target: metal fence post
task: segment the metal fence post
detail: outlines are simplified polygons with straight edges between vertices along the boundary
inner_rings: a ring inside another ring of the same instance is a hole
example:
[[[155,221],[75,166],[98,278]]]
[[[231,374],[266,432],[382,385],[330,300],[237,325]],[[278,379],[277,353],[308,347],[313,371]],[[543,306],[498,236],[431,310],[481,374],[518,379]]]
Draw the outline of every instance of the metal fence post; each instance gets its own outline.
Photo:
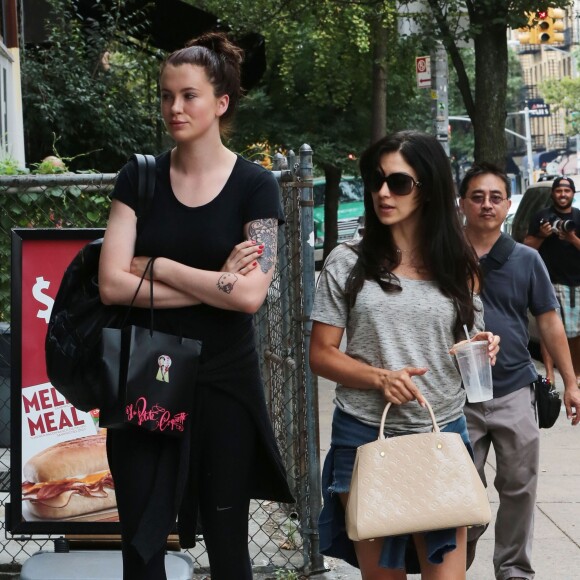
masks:
[[[312,323],[310,319],[314,297],[315,285],[314,236],[313,211],[313,190],[312,186],[313,170],[313,152],[309,144],[303,144],[300,149],[299,176],[304,185],[300,190],[301,219],[300,227],[302,258],[302,282],[303,304],[302,322],[304,357],[304,380],[307,439],[309,502],[308,530],[305,530],[305,546],[309,561],[307,565],[309,573],[316,573],[325,571],[324,559],[319,552],[318,516],[321,508],[321,493],[319,441],[319,413],[317,383],[317,377],[310,371],[309,358],[310,339]]]

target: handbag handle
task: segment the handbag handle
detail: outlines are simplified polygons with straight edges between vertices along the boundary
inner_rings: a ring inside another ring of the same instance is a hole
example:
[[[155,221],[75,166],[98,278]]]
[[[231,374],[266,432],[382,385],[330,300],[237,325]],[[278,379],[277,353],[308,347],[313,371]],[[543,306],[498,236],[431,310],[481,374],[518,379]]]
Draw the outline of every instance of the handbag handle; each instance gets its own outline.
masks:
[[[148,271],[151,269],[150,280],[150,330],[152,333],[153,327],[153,262],[157,258],[153,257],[148,260],[145,269],[141,277],[136,290],[129,305],[121,326],[121,328],[125,326],[134,303],[137,297],[141,287],[144,281]]]
[[[388,402],[385,407],[382,415],[378,440],[385,440],[384,430],[386,419],[387,414],[393,403]],[[433,411],[430,405],[425,398],[425,402],[433,424],[433,432],[438,433],[441,431],[438,425]]]
[[[149,261],[146,268],[145,272],[147,271],[147,267],[150,267],[150,336],[153,336],[154,320],[154,309],[153,288],[154,272],[153,270],[156,257],[152,257]]]

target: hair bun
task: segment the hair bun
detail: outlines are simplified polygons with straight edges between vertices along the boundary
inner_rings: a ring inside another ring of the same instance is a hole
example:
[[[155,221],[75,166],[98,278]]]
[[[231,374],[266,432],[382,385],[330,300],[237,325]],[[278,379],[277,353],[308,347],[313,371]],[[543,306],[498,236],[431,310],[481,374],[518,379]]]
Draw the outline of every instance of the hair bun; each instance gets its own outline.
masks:
[[[203,34],[198,37],[187,42],[185,46],[188,47],[198,46],[207,48],[218,55],[239,65],[242,63],[244,54],[243,50],[230,41],[226,34],[222,32],[209,32]]]

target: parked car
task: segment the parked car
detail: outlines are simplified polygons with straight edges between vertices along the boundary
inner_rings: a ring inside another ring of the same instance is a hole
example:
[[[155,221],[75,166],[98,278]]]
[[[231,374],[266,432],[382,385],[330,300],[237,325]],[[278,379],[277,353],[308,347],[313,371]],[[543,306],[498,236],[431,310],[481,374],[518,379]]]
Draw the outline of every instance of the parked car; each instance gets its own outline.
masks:
[[[520,203],[523,197],[523,194],[513,194],[510,198],[511,204],[506,217],[502,226],[502,230],[506,233],[511,235],[512,231],[513,223],[514,218]]]
[[[340,182],[340,193],[338,211],[338,243],[351,239],[358,228],[359,220],[364,214],[364,190],[361,177],[343,176]],[[314,210],[313,208],[315,245],[315,263],[321,263],[323,256],[324,232],[324,208],[325,178],[315,178],[313,184]]]

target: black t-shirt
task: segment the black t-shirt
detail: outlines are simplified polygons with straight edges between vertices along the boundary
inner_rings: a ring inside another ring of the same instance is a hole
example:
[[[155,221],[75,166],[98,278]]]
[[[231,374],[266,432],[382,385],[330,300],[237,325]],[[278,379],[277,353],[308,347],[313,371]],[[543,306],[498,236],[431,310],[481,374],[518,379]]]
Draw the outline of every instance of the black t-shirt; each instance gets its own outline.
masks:
[[[553,283],[569,286],[580,286],[580,252],[570,242],[560,239],[555,233],[544,240],[539,249],[540,254],[545,263]],[[539,221],[543,219],[553,223],[554,219],[573,220],[576,226],[576,235],[580,237],[580,209],[572,208],[572,213],[564,213],[557,211],[553,206],[541,210],[531,219],[528,233],[537,237],[541,225]]]
[[[276,218],[283,224],[283,215],[278,184],[271,172],[238,156],[232,172],[223,189],[212,201],[200,207],[188,207],[177,200],[170,185],[170,151],[157,156],[155,194],[147,213],[139,219],[135,256],[166,257],[186,265],[204,270],[219,271],[235,245],[244,240],[243,228],[246,223],[258,219]],[[155,311],[155,326],[157,330],[203,340],[202,359],[213,356],[234,344],[252,328],[253,320],[251,314],[221,309],[203,304],[196,306],[172,309],[159,309]],[[112,197],[135,209],[137,205],[137,173],[135,164],[129,162],[119,173]],[[148,309],[136,308],[131,318],[133,324],[148,325]]]

